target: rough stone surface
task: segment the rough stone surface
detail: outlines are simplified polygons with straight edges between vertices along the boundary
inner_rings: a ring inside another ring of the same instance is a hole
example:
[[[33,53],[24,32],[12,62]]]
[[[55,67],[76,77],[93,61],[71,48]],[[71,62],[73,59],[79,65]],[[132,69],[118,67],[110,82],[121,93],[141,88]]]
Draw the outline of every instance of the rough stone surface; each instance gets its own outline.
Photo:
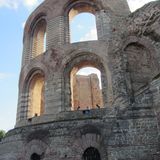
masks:
[[[103,103],[102,94],[100,87],[99,80],[97,74],[91,74],[86,76],[84,75],[76,75],[75,80],[76,81],[72,84],[73,86],[73,102],[72,106],[73,110],[79,109],[80,110],[84,110],[88,108],[89,109],[94,109],[99,107],[99,108],[103,107]]]
[[[7,133],[6,137],[0,142],[0,160],[32,160],[35,155],[44,160],[81,160],[85,158],[84,154],[89,149],[93,148],[97,150],[102,160],[160,160],[160,133],[159,129],[160,125],[160,26],[160,1],[156,1],[148,4],[131,14],[125,0],[58,0],[45,0],[31,15],[26,23],[24,34],[24,45],[22,65],[19,84],[19,96],[17,114],[17,120],[15,128]],[[101,74],[103,102],[104,108],[87,110],[78,110],[72,111],[70,74],[74,67],[78,69],[86,65],[92,66],[100,70]],[[70,44],[69,17],[70,11],[75,14],[83,12],[89,12],[95,14],[97,28],[98,40]],[[31,95],[31,83],[33,91],[38,86],[38,82],[33,83],[34,78],[38,75],[44,80],[44,86],[42,90],[43,95],[38,95],[43,97],[43,113],[34,116],[33,111],[33,105],[34,99]],[[33,49],[37,42],[44,42],[36,39],[38,34],[43,39],[45,34],[43,34],[46,28],[46,51],[40,54]],[[40,22],[44,22],[41,28]],[[34,39],[34,46],[32,43]]]

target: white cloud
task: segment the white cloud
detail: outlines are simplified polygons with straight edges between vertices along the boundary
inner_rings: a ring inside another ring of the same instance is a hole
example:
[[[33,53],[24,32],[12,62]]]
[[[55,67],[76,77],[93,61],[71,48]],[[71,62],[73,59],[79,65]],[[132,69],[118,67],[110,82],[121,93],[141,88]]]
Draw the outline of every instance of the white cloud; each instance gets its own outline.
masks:
[[[39,3],[38,0],[24,0],[23,2],[25,6],[30,6],[31,7],[37,5]]]
[[[77,29],[81,30],[84,29],[84,26],[80,24],[78,24],[77,27]]]
[[[43,0],[0,0],[0,7],[5,7],[13,9],[17,9],[21,6],[23,5],[23,6],[27,8],[31,8],[36,6]]]
[[[0,0],[0,7],[6,7],[10,8],[17,9],[19,4],[17,0],[12,0],[14,1],[10,0]]]
[[[0,73],[0,80],[2,80],[12,76],[12,74],[6,73]]]
[[[84,37],[80,38],[80,41],[84,41],[93,40],[97,40],[97,32],[96,28],[92,28],[89,32],[84,35]]]
[[[26,22],[26,21],[22,23],[22,28],[24,29]]]
[[[22,5],[28,8],[31,8],[36,6],[41,2],[44,0],[0,0],[0,7],[5,7],[9,8],[16,9]],[[128,0],[128,1],[131,11],[135,11],[137,9],[141,7],[145,4],[152,1],[156,1],[154,0]]]
[[[128,2],[130,9],[132,12],[141,7],[147,3],[151,2],[152,1],[156,1],[154,0],[128,0]]]
[[[93,67],[84,67],[86,68],[82,68],[76,73],[79,75],[89,75],[93,73],[94,73],[98,75],[100,75],[100,71],[97,69]]]
[[[44,0],[0,0],[0,7],[5,7],[9,8],[16,9],[22,5],[28,8],[31,8],[36,6],[41,2]],[[141,7],[145,4],[152,1],[156,1],[154,0],[128,0],[128,1],[131,11],[135,11],[137,9]]]

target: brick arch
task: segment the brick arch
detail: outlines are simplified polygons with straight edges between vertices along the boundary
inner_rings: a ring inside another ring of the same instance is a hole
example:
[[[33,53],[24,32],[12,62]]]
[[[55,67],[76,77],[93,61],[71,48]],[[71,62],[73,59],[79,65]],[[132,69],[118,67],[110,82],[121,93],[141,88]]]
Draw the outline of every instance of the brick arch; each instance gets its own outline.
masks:
[[[47,21],[47,16],[46,12],[41,12],[39,13],[35,16],[33,17],[35,18],[31,18],[33,19],[29,21],[31,22],[27,22],[29,23],[25,25],[28,25],[28,32],[31,33],[32,33],[35,27],[39,21],[43,20]]]
[[[87,0],[79,0],[77,1],[71,0],[67,2],[63,9],[64,11],[63,16],[64,14],[65,20],[65,27],[66,25],[65,32],[65,41],[66,43],[70,43],[70,22],[73,18],[75,16],[81,13],[86,12],[93,14],[95,16],[95,20],[97,21],[96,24],[98,24],[98,22],[96,19],[96,14],[102,10],[103,8],[102,3],[100,1],[94,0],[95,1]]]
[[[125,49],[129,44],[133,43],[137,43],[142,45],[151,53],[153,58],[156,59],[156,57],[159,53],[158,50],[154,45],[152,40],[148,38],[143,36],[144,37],[128,36],[130,37],[126,37],[124,41],[122,41],[121,46],[123,53]]]
[[[41,19],[45,19],[47,21],[48,14],[47,7],[45,8],[40,9],[42,10],[35,10],[29,17],[26,22],[24,30],[24,39],[26,35],[31,33],[36,23]]]
[[[108,97],[107,97],[109,93],[108,86],[108,84],[111,82],[108,82],[107,76],[111,76],[109,75],[108,74],[108,70],[104,67],[104,63],[102,59],[98,56],[96,54],[90,53],[79,53],[73,56],[70,56],[70,58],[65,60],[65,63],[63,71],[63,80],[64,78],[63,85],[63,89],[62,87],[63,92],[63,96],[64,110],[71,110],[70,105],[71,107],[71,101],[70,78],[70,74],[73,68],[76,67],[81,67],[81,65],[88,65],[96,68],[100,70],[101,74],[102,88],[103,99],[104,107],[106,107],[108,103]]]
[[[80,0],[76,1],[70,0],[64,7],[64,15],[67,16],[69,15],[69,13],[72,9],[76,9],[78,12],[75,13],[74,16],[80,13],[84,12],[88,12],[94,14],[98,11],[101,11],[99,10],[103,9],[102,5],[101,3],[96,1],[96,0],[93,1],[89,0]]]
[[[107,152],[106,150],[103,146],[103,140],[100,129],[93,125],[86,125],[84,126],[79,127],[81,128],[76,128],[74,131],[74,136],[75,134],[74,140],[74,144],[73,142],[72,149],[75,154],[76,154],[78,159],[76,160],[81,160],[84,153],[86,149],[91,147],[95,148],[99,151],[102,160],[107,160]]]
[[[18,119],[25,119],[33,117],[31,114],[32,111],[30,111],[34,108],[31,108],[31,97],[30,90],[31,92],[31,87],[34,87],[34,83],[38,82],[38,84],[39,82],[43,91],[43,95],[40,96],[43,96],[43,102],[41,99],[41,103],[42,107],[41,110],[41,114],[45,112],[45,104],[44,100],[45,101],[44,97],[45,89],[45,73],[39,68],[34,68],[30,70],[26,76],[22,84],[21,91],[21,93],[19,97],[19,104],[20,112],[18,117],[20,118]],[[39,79],[36,79],[37,78]],[[38,117],[38,114],[37,115]]]
[[[31,44],[30,45],[31,49],[30,47],[31,53],[31,58],[35,58],[37,56],[41,54],[46,50],[43,49],[47,48],[43,45],[47,45],[45,43],[46,39],[45,41],[46,36],[45,38],[47,28],[47,24],[46,17],[44,16],[40,16],[33,24],[33,26],[31,26],[30,32],[29,36],[30,34],[29,40],[30,38],[30,42]]]
[[[96,11],[103,9],[102,3],[98,0],[81,0],[73,1],[75,0],[70,0],[65,4],[63,9],[65,14],[68,14],[71,9],[75,6],[81,4],[87,4],[93,7],[93,9],[94,7]]]
[[[44,142],[40,140],[34,140],[30,141],[30,142],[26,144],[25,151],[24,159],[26,160],[30,160],[30,158],[34,153],[40,155],[42,157],[44,157],[45,154],[47,149],[49,148],[48,144],[47,144]]]
[[[127,62],[126,65],[125,65],[128,76],[131,86],[130,90],[131,94],[132,95],[142,88],[148,85],[153,79],[160,72],[159,67],[160,67],[156,58],[157,54],[157,50],[156,49],[153,45],[151,41],[147,38],[143,37],[141,38],[133,37],[129,37],[125,43],[123,47],[123,52],[125,56],[126,60],[125,61]],[[134,64],[136,67],[133,68]],[[145,78],[140,78],[140,77],[144,77]],[[133,57],[134,55],[134,59]],[[137,57],[137,61],[136,59]],[[139,70],[138,68],[139,66]]]
[[[48,68],[47,68],[46,64],[45,64],[40,61],[36,61],[32,60],[30,64],[23,67],[20,74],[19,85],[20,92],[23,92],[25,83],[26,80],[27,82],[27,80],[34,72],[39,71],[44,75],[45,79],[47,79]]]
[[[18,102],[17,119],[17,125],[23,118],[23,120],[27,119],[27,112],[29,96],[28,93],[29,82],[31,78],[34,74],[38,73],[44,76],[44,81],[45,83],[47,79],[47,75],[48,69],[44,63],[35,61],[33,59],[30,64],[23,67],[20,74],[19,85],[19,91]]]
[[[26,76],[23,84],[23,91],[26,90],[24,91],[28,90],[29,85],[31,81],[36,74],[40,74],[41,76],[45,77],[44,71],[40,68],[36,67],[38,68],[34,68],[31,70],[29,72]]]
[[[31,59],[44,52],[44,49],[43,51],[45,41],[44,40],[47,34],[46,32],[47,24],[47,14],[46,12],[42,10],[42,11],[36,14],[32,14],[28,20],[27,21],[25,25],[23,40],[24,45],[23,56],[23,62],[22,64],[28,63]],[[42,45],[37,45],[37,43],[40,44]],[[39,35],[39,39],[38,37]]]

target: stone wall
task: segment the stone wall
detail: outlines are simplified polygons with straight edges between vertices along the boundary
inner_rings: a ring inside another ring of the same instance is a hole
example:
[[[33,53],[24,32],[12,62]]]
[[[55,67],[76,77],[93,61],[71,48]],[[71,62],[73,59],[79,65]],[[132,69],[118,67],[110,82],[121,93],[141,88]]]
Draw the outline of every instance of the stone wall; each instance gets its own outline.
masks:
[[[36,153],[40,155],[47,160],[60,160],[64,159],[77,160],[81,160],[83,154],[86,149],[91,146],[97,148],[100,153],[102,160],[116,160],[120,159],[129,160],[138,159],[147,160],[153,160],[154,155],[157,151],[158,142],[157,131],[157,122],[153,112],[149,109],[142,108],[138,108],[134,107],[130,107],[130,109],[118,112],[113,110],[106,110],[106,109],[90,111],[90,113],[85,113],[82,111],[69,112],[68,114],[62,116],[59,120],[57,119],[51,123],[46,123],[38,125],[29,125],[25,127],[21,127],[11,131],[7,135],[7,136],[0,144],[0,159],[5,160],[3,159],[9,160],[13,158],[18,159],[29,160],[32,154]]]
[[[91,74],[87,76],[81,75],[76,75],[76,77],[75,84],[71,84],[73,85],[73,98],[72,103],[75,105],[71,107],[75,108],[74,109],[74,110],[79,109],[91,109],[101,107],[103,107],[102,90],[101,92],[99,81],[97,74]],[[79,107],[81,108],[78,108]]]
[[[41,159],[48,160],[81,160],[84,154],[88,148],[92,147],[98,150],[102,160],[157,160],[160,156],[160,140],[159,136],[160,112],[160,94],[159,90],[160,86],[160,80],[159,76],[160,72],[160,43],[159,39],[160,35],[159,25],[160,15],[160,2],[156,1],[148,4],[130,15],[126,0],[96,0],[74,1],[66,0],[60,1],[52,0],[45,0],[31,15],[26,24],[24,35],[24,49],[22,65],[19,84],[19,96],[17,114],[17,121],[15,129],[8,132],[6,136],[0,143],[0,160],[30,160],[33,155],[38,155]],[[78,110],[72,111],[71,98],[71,71],[76,71],[87,65],[97,68],[101,71],[102,91],[104,108]],[[68,13],[73,6],[80,7],[80,10],[87,11],[82,6],[89,5],[96,17],[97,28],[98,32],[98,40],[94,41],[82,42],[70,44],[69,25],[69,18]],[[28,113],[30,98],[29,89],[31,81],[36,74],[40,74],[44,79],[44,113],[39,116],[32,117],[28,117]],[[47,24],[47,50],[43,53],[33,58],[31,53],[30,42],[30,34],[33,26],[41,16],[45,17]]]

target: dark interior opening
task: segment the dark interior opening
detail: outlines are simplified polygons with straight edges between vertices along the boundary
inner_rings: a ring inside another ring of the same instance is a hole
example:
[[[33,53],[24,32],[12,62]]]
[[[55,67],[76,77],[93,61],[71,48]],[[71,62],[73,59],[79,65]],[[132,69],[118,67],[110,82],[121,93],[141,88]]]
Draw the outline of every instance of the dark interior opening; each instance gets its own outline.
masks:
[[[31,156],[31,160],[40,160],[41,158],[41,156],[35,153],[34,152]]]
[[[87,148],[84,152],[83,156],[83,160],[101,160],[100,154],[98,150],[97,149],[93,147],[91,147]]]

